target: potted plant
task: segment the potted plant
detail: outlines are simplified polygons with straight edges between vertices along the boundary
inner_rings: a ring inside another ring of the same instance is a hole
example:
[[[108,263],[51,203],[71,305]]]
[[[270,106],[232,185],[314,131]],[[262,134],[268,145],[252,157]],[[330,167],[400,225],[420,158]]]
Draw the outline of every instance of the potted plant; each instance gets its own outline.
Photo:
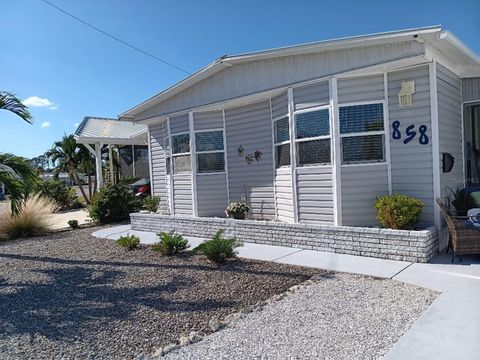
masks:
[[[249,206],[244,202],[231,202],[228,206],[225,212],[227,216],[227,217],[231,217],[235,219],[245,219],[246,214],[249,212]]]
[[[466,216],[468,211],[469,210],[476,207],[476,204],[474,199],[468,191],[464,188],[462,189],[458,188],[454,191],[448,187],[454,198],[452,201],[452,204],[455,208],[457,216]]]

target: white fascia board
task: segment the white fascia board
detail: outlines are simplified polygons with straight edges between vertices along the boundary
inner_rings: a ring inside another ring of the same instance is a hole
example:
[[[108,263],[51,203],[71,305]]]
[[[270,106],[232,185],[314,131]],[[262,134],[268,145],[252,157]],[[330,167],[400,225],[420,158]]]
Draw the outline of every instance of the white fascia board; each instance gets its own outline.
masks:
[[[88,144],[101,143],[105,144],[126,145],[145,145],[147,140],[146,138],[127,139],[123,138],[111,138],[91,137],[87,137],[77,136],[76,139],[77,142],[83,144]]]

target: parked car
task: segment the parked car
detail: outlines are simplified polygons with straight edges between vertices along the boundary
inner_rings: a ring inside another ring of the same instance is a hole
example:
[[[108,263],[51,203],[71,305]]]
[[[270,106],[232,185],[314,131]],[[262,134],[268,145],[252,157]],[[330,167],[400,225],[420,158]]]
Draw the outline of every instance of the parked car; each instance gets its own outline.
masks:
[[[129,185],[129,187],[134,194],[138,197],[143,198],[150,195],[151,190],[150,189],[150,179],[148,178],[143,178]]]

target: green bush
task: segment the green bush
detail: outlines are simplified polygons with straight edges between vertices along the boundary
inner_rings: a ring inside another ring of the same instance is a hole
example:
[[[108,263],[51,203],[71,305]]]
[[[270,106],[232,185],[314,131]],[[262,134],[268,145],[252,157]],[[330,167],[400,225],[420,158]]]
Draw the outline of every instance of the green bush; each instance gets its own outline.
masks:
[[[394,229],[412,229],[414,224],[416,223],[421,213],[424,204],[420,200],[401,194],[394,194],[392,195],[387,195],[377,198],[375,205],[377,212],[377,219],[384,227]]]
[[[160,198],[155,196],[147,196],[143,201],[143,205],[144,209],[150,212],[155,213],[157,212],[160,202]]]
[[[116,240],[116,244],[122,247],[124,247],[128,249],[129,250],[137,249],[140,243],[140,239],[139,237],[134,235],[129,235],[131,236],[123,236]]]
[[[133,193],[124,185],[112,184],[102,188],[93,198],[89,210],[90,219],[104,223],[110,223],[125,220],[129,218],[129,214],[140,210],[141,206],[141,200],[137,199]]]
[[[222,235],[223,235],[223,229],[219,229],[213,237],[213,238],[204,242],[195,248],[192,252],[197,252],[201,253],[207,257],[211,261],[217,263],[224,263],[227,259],[232,258],[236,256],[235,252],[235,248],[242,244],[235,238],[230,238],[224,239]]]
[[[75,229],[79,228],[79,224],[77,220],[73,219],[68,221],[68,225],[73,229]]]
[[[161,240],[153,245],[153,250],[157,251],[164,255],[175,255],[184,250],[188,248],[188,241],[178,234],[173,231],[169,233],[163,232],[157,235]]]
[[[76,193],[74,189],[67,186],[65,182],[57,179],[49,179],[51,180],[40,181],[37,186],[37,190],[39,194],[53,200],[59,207],[63,209],[67,209],[74,208],[78,206],[78,201]]]

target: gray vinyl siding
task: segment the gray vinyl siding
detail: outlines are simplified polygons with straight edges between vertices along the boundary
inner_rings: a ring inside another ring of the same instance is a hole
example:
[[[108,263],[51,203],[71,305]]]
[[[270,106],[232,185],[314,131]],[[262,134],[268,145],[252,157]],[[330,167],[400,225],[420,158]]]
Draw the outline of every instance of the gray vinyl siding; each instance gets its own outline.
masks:
[[[216,129],[223,128],[223,111],[210,111],[208,112],[196,112],[193,114],[194,122],[194,128],[197,132],[197,130],[201,130]]]
[[[469,101],[480,101],[480,80],[479,76],[474,78],[466,78],[462,79],[462,101],[466,102]]]
[[[414,40],[395,43],[344,49],[292,56],[288,56],[242,63],[228,67],[188,88],[139,114],[135,120],[144,119],[190,109],[200,106],[211,104],[265,91],[279,88],[300,82],[311,80],[383,63],[424,54],[424,45]]]
[[[298,216],[299,222],[332,225],[334,224],[334,210],[333,193],[332,166],[306,166],[296,168],[297,178],[297,196]]]
[[[272,114],[272,118],[274,119],[280,116],[287,115],[288,115],[288,98],[287,93],[285,93],[271,99]]]
[[[209,174],[207,175],[197,175],[197,210],[198,216],[209,217],[215,216],[218,217],[225,217],[225,210],[228,205],[226,174]]]
[[[228,204],[226,173],[218,174],[197,174],[196,178],[197,206],[197,210],[198,216],[211,216],[224,217],[225,213],[224,212]],[[208,112],[196,112],[193,114],[194,128],[196,130],[223,129],[223,111],[210,111]]]
[[[272,149],[272,124],[269,100],[225,110],[228,163],[229,189],[230,201],[240,201],[245,186],[247,199],[251,209],[249,216],[258,219],[275,219],[273,166]],[[241,145],[245,150],[245,154],[252,153],[258,149],[264,154],[258,162],[254,160],[250,165],[246,162],[244,156],[239,156],[237,148]]]
[[[175,134],[179,133],[188,132],[189,130],[189,122],[188,114],[172,117],[170,119],[170,128],[171,134]]]
[[[389,114],[392,182],[392,189],[394,193],[400,193],[420,199],[425,203],[419,222],[421,226],[432,225],[434,221],[433,176],[432,136],[431,125],[429,71],[428,66],[423,66],[396,72],[388,73]],[[415,80],[415,93],[412,97],[413,103],[411,107],[405,108],[399,108],[398,97],[402,80]],[[415,125],[416,137],[409,144],[404,144],[405,130],[408,125]],[[426,125],[429,142],[426,146],[419,144],[419,135],[418,130],[420,125]],[[400,121],[401,139],[392,139],[392,123],[396,120]]]
[[[342,225],[347,226],[374,226],[378,225],[376,218],[376,211],[374,207],[376,197],[388,194],[388,180],[387,165],[368,165],[364,166],[341,166],[342,218]]]
[[[164,124],[150,125],[150,146],[152,166],[153,190],[154,196],[160,197],[160,204],[159,211],[164,214],[167,213],[168,206],[167,191],[167,182],[165,170],[165,162],[164,139],[165,134],[164,129]]]
[[[277,212],[277,219],[282,222],[293,223],[294,221],[292,191],[292,186],[291,167],[282,167],[277,169],[276,168],[275,185],[276,204]]]
[[[330,97],[329,94],[329,85],[328,81],[323,82],[307,86],[296,88],[295,87],[293,91],[294,103],[295,110],[299,110],[324,105],[328,105]]]
[[[191,175],[190,174],[186,175],[173,175],[173,181],[174,215],[193,215],[192,196],[192,192]]]
[[[337,81],[338,93],[338,100],[339,104],[346,103],[377,100],[384,99],[384,82],[383,75],[373,75],[375,76],[359,77],[340,79]]]
[[[440,160],[440,188],[442,198],[451,195],[447,188],[448,186],[454,190],[458,187],[463,187],[463,162],[462,139],[461,95],[461,80],[453,73],[441,65],[437,65],[437,84],[439,131],[439,147],[440,155],[445,152],[452,154],[455,160],[451,173],[443,173],[441,167],[441,157]]]

